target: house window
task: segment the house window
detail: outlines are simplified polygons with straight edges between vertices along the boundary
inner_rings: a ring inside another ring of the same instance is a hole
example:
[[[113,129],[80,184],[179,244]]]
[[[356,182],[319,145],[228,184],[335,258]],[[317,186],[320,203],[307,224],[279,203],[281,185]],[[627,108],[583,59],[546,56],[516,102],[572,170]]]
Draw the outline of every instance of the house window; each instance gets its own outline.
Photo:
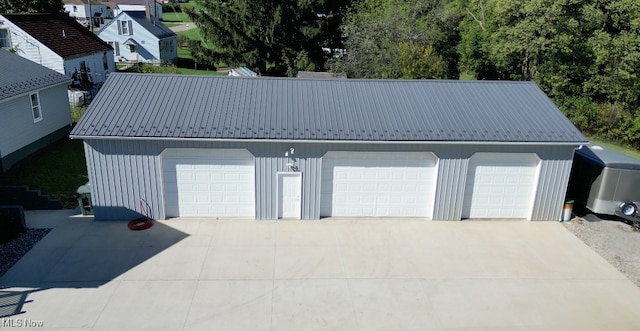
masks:
[[[120,35],[131,35],[132,33],[132,25],[131,21],[127,20],[122,20],[124,21],[118,21],[118,31]]]
[[[11,42],[9,33],[8,29],[0,29],[0,48],[7,48],[11,47]]]
[[[40,105],[39,97],[38,93],[34,93],[30,95],[32,112],[34,123],[42,120],[42,115]]]
[[[120,56],[119,42],[110,41],[108,43],[114,50],[114,54],[116,57]]]
[[[73,7],[73,11],[74,13],[77,12],[77,6],[74,5]]]

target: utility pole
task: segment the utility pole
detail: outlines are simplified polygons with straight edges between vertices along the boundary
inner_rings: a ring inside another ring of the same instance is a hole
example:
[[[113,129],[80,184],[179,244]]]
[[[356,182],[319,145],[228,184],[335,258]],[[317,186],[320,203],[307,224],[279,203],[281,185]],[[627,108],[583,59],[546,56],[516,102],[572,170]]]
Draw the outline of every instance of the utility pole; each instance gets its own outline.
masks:
[[[93,17],[91,1],[92,0],[88,0],[89,10],[89,28],[92,33],[93,31]]]

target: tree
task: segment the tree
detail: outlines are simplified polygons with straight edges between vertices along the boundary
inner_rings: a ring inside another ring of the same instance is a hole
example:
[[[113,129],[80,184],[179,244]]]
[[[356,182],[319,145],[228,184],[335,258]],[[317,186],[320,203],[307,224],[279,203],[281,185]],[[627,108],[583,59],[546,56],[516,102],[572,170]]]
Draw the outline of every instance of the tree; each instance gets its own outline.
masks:
[[[432,0],[424,1],[402,0],[387,0],[383,1],[367,0],[359,0],[346,15],[343,29],[345,37],[345,53],[332,61],[330,70],[345,73],[350,77],[359,78],[458,78],[457,60],[458,56],[453,46],[457,43],[458,36],[457,32],[458,16],[446,6],[446,1]]]
[[[458,47],[461,57],[461,69],[473,72],[477,78],[491,78],[535,81],[550,96],[576,125],[586,133],[600,136],[640,148],[640,47],[640,3],[636,0],[535,0],[523,1],[501,0],[457,0],[467,14],[460,25],[461,41]]]
[[[197,62],[215,65],[222,63],[232,66],[246,66],[262,74],[279,76],[286,75],[293,76],[300,70],[322,70],[332,50],[342,48],[339,27],[341,18],[340,14],[348,0],[301,0],[297,1],[277,0],[264,1],[254,0],[221,0],[217,1],[197,0],[197,9],[187,13],[201,29],[202,41],[191,41],[190,45],[194,58]]]
[[[61,0],[0,0],[0,13],[58,13],[63,12],[63,4]]]
[[[636,110],[640,104],[640,3],[634,0],[618,0],[605,3],[595,3],[588,7],[594,31],[588,41],[589,46],[592,51],[593,62],[589,69],[589,74],[584,86],[584,91],[598,102],[609,102],[625,104]]]

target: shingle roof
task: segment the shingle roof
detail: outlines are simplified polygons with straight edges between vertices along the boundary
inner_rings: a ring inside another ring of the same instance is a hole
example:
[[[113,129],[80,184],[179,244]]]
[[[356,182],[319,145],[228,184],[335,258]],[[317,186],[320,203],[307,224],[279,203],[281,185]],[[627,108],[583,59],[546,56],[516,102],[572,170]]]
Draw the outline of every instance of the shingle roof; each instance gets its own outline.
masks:
[[[49,48],[54,52],[64,58],[102,51],[114,51],[111,47],[79,23],[74,19],[65,14],[3,14],[4,17]]]
[[[70,78],[57,72],[17,55],[0,48],[0,100],[25,93],[37,90],[46,87],[70,81]]]
[[[109,78],[71,135],[75,137],[140,137],[230,139],[344,140],[371,141],[442,141],[527,142],[586,142],[585,138],[533,82],[417,80],[373,80],[229,77],[114,73]]]

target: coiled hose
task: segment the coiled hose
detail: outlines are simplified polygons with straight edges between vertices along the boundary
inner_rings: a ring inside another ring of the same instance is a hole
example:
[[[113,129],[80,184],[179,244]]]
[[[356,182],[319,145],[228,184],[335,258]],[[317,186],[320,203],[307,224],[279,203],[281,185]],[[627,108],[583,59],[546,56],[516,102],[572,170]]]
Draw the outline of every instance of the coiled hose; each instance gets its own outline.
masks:
[[[153,226],[153,220],[149,217],[148,208],[145,208],[143,204],[143,199],[140,199],[140,208],[141,210],[145,216],[129,221],[128,226],[129,229],[135,231],[144,230],[148,229]]]

